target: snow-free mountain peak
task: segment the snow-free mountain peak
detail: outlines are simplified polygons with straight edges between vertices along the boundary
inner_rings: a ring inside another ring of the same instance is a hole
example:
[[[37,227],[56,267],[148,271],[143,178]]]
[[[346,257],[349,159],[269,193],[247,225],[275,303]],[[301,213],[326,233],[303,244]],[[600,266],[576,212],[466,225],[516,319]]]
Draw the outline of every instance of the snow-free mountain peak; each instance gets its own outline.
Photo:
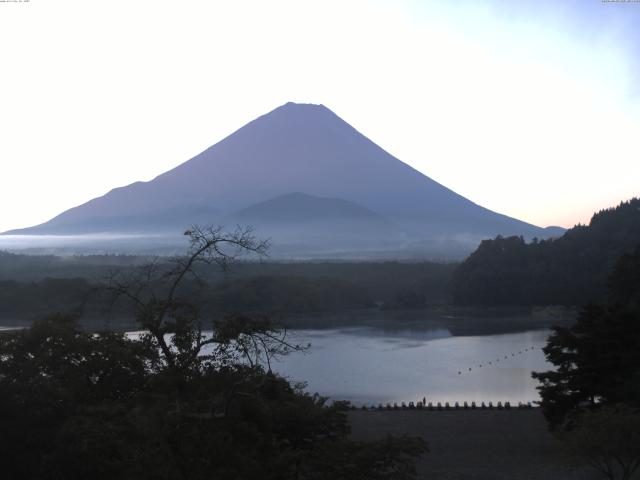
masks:
[[[323,105],[287,103],[252,121],[195,157],[147,182],[139,182],[113,190],[105,195],[62,213],[47,223],[23,230],[19,233],[86,233],[95,232],[134,233],[147,218],[160,219],[151,226],[161,232],[177,230],[188,223],[217,223],[243,209],[296,191],[312,197],[336,199],[360,206],[396,225],[415,245],[440,245],[436,248],[446,248],[447,242],[470,242],[470,250],[479,238],[513,234],[546,237],[543,229],[491,211],[479,206],[433,180],[389,154]]]

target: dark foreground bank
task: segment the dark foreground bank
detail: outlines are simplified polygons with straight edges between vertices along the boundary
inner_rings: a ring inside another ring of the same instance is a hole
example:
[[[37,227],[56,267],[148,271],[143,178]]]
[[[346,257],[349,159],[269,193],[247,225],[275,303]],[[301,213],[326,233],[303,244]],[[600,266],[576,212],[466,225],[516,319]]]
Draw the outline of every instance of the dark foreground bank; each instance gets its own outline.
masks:
[[[399,435],[422,436],[429,444],[430,452],[418,460],[418,478],[433,480],[516,480],[595,480],[600,478],[596,472],[564,452],[560,443],[548,432],[543,416],[539,409],[527,410],[512,409],[499,411],[480,410],[458,411],[351,411],[349,415],[353,438],[360,440],[375,440],[390,434]]]

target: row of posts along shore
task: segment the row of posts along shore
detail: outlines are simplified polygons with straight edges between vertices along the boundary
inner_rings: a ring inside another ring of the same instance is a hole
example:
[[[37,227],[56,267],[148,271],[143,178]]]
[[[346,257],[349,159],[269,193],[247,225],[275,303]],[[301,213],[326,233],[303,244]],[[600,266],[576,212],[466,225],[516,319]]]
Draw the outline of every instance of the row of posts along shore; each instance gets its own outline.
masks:
[[[516,405],[512,406],[510,402],[500,402],[494,403],[490,401],[486,403],[484,402],[476,403],[475,401],[462,403],[456,402],[452,404],[448,402],[427,402],[424,400],[416,402],[409,402],[378,404],[377,406],[371,405],[363,405],[359,407],[350,404],[350,410],[386,411],[403,410],[447,411],[460,410],[508,410],[515,409],[520,410],[533,409],[536,405],[531,402],[520,402]]]

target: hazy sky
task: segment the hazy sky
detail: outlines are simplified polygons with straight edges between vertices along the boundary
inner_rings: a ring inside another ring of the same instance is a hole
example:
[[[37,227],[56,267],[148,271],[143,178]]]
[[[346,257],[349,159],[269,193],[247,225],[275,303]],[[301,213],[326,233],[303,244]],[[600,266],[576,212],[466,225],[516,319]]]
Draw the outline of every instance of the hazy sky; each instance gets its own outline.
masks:
[[[588,221],[593,211],[640,194],[640,3],[615,3],[598,0],[314,1],[196,1],[24,0],[20,3],[0,2],[0,205],[0,230],[33,225],[119,186],[151,178],[185,161],[254,118],[288,101],[323,103],[393,155],[482,206],[543,226],[554,224],[565,226]]]

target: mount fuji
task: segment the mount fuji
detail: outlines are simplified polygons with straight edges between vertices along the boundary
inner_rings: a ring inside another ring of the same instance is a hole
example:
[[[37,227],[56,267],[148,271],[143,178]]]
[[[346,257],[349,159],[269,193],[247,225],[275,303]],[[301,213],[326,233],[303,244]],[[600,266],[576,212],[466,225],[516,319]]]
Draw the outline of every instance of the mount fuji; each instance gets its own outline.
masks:
[[[544,238],[561,233],[559,228],[546,229],[494,212],[476,204],[433,180],[389,154],[323,105],[288,103],[254,120],[193,158],[147,182],[138,182],[112,190],[108,193],[62,213],[44,224],[5,233],[28,235],[139,234],[178,234],[191,224],[253,224],[258,235],[264,233],[271,237],[276,253],[287,256],[288,246],[294,246],[295,255],[347,255],[361,251],[412,252],[423,257],[461,256],[473,250],[480,239],[502,235],[519,235]]]

